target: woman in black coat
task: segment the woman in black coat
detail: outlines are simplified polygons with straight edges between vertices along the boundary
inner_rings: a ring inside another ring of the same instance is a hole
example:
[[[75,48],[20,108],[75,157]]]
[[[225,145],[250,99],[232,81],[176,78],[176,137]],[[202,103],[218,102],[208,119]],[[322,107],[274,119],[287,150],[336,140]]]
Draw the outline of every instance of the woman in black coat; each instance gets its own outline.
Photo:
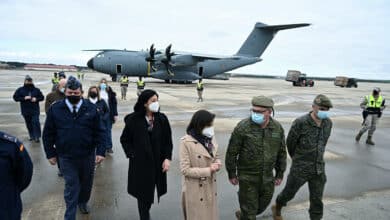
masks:
[[[125,127],[120,139],[122,146],[129,161],[128,182],[128,193],[133,196],[138,200],[138,209],[141,220],[146,220],[150,219],[149,211],[154,200],[154,192],[157,187],[158,199],[167,192],[167,180],[166,173],[169,169],[173,145],[172,146],[171,129],[168,119],[163,113],[159,112],[158,95],[154,90],[145,90],[140,95],[134,107],[134,112],[125,117]]]

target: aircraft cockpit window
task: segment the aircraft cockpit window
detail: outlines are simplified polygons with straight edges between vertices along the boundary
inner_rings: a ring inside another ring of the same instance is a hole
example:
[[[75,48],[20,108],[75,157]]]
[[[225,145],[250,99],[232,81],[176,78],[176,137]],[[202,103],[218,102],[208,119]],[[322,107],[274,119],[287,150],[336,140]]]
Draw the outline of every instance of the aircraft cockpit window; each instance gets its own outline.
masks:
[[[104,54],[102,53],[100,54],[99,54],[95,57],[99,58],[103,58],[104,56]]]

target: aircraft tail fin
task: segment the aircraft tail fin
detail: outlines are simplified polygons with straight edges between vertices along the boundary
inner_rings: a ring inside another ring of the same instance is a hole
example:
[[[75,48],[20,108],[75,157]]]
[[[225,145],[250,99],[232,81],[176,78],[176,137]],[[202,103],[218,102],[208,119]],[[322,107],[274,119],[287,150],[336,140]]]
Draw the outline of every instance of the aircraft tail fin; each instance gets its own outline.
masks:
[[[255,57],[260,57],[266,49],[269,44],[272,40],[274,36],[278,31],[283,30],[302,27],[311,25],[307,23],[294,24],[278,25],[268,25],[258,22],[255,26],[253,30],[248,37],[239,50],[236,54],[240,56]]]

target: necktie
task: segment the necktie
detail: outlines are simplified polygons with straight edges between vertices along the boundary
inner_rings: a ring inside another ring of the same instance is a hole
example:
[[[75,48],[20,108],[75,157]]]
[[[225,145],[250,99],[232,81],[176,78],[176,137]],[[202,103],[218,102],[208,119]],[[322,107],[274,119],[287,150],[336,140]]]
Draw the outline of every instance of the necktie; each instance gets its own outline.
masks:
[[[72,113],[74,118],[76,118],[77,114],[77,110],[76,112],[77,108],[76,106],[73,106],[73,112]]]

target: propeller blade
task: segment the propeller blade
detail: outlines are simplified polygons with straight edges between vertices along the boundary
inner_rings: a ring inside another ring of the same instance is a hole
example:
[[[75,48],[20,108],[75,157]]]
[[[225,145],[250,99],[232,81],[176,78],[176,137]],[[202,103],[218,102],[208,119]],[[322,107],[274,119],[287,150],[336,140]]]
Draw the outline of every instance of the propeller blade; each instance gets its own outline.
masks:
[[[171,60],[171,56],[172,58],[173,53],[171,53],[171,49],[172,45],[171,43],[166,49],[165,54],[168,61],[169,63]]]
[[[155,54],[155,50],[157,49],[154,48],[154,44],[152,44],[150,48],[149,53],[151,59],[154,59],[155,55],[154,57]]]

